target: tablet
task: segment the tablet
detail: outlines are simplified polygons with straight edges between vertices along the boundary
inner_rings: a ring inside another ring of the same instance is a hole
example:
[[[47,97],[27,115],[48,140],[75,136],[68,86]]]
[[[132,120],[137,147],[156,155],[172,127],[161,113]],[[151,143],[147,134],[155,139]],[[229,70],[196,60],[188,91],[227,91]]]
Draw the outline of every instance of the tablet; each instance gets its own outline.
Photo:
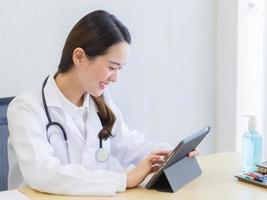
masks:
[[[192,151],[197,147],[204,138],[210,131],[210,127],[206,127],[189,135],[189,136],[182,140],[171,153],[167,159],[162,165],[154,174],[148,182],[145,187],[146,188],[148,189],[152,187],[153,185],[157,180],[161,174],[163,170],[167,168],[185,157]]]

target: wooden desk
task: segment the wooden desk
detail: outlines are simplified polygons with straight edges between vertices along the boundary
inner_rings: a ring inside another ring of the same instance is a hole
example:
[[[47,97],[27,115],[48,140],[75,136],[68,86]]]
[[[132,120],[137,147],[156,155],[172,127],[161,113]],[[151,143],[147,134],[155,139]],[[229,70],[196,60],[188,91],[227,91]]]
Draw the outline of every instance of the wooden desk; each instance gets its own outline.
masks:
[[[207,200],[211,199],[222,200],[251,200],[255,199],[260,200],[267,200],[267,189],[242,182],[237,181],[237,179],[233,176],[241,171],[241,156],[235,153],[227,152],[228,153],[215,154],[198,158],[201,167],[203,171],[202,175],[186,185],[175,193],[166,193],[153,190],[147,190],[143,188],[137,188],[128,190],[124,193],[118,193],[113,197],[82,197],[64,196],[60,196],[45,194],[35,191],[27,187],[24,187],[19,190],[34,200],[89,200],[93,199],[102,200],[106,199],[121,200],[135,200],[140,199],[163,200]]]

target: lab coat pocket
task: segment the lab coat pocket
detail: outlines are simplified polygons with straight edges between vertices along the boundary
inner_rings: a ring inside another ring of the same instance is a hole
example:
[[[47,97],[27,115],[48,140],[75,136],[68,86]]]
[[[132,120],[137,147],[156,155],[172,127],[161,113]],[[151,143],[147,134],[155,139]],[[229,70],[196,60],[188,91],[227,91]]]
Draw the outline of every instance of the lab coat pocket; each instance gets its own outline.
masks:
[[[48,130],[48,140],[51,146],[53,147],[54,151],[54,156],[58,158],[60,160],[61,164],[67,164],[69,161],[69,156],[68,147],[66,142],[64,139],[63,133],[61,129],[55,125],[51,126],[50,126]]]

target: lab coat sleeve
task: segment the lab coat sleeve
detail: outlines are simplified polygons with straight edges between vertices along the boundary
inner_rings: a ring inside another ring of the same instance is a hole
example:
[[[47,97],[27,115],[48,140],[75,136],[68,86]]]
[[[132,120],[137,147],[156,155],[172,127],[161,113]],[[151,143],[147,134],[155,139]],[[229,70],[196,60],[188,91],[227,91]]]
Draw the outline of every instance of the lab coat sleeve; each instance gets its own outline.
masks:
[[[37,190],[48,193],[70,195],[83,195],[106,196],[112,196],[117,192],[125,192],[127,179],[126,174],[118,173],[106,170],[101,170],[89,171],[83,165],[73,164],[62,165],[58,159],[53,156],[53,148],[47,141],[44,126],[41,119],[38,115],[43,108],[39,105],[32,103],[34,102],[28,103],[19,98],[15,98],[8,108],[8,117],[10,137],[9,141],[15,152],[17,160],[25,182],[31,187]]]
[[[157,150],[171,150],[174,148],[170,145],[165,143],[153,143],[145,138],[144,134],[135,130],[130,131],[124,121],[122,114],[118,108],[111,99],[109,93],[107,93],[106,96],[109,96],[109,102],[112,109],[116,116],[116,122],[114,126],[113,131],[114,136],[111,141],[111,154],[119,159],[123,166],[126,167],[130,166],[131,164],[136,165],[147,156],[150,152]]]

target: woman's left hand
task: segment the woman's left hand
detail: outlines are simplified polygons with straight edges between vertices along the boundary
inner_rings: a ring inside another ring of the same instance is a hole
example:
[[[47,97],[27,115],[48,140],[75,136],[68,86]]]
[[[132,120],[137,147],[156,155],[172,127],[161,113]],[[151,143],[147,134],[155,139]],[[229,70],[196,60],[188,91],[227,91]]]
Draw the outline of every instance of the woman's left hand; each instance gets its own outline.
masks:
[[[199,155],[199,151],[196,149],[192,151],[188,154],[189,159],[190,158],[194,157],[198,155]]]

